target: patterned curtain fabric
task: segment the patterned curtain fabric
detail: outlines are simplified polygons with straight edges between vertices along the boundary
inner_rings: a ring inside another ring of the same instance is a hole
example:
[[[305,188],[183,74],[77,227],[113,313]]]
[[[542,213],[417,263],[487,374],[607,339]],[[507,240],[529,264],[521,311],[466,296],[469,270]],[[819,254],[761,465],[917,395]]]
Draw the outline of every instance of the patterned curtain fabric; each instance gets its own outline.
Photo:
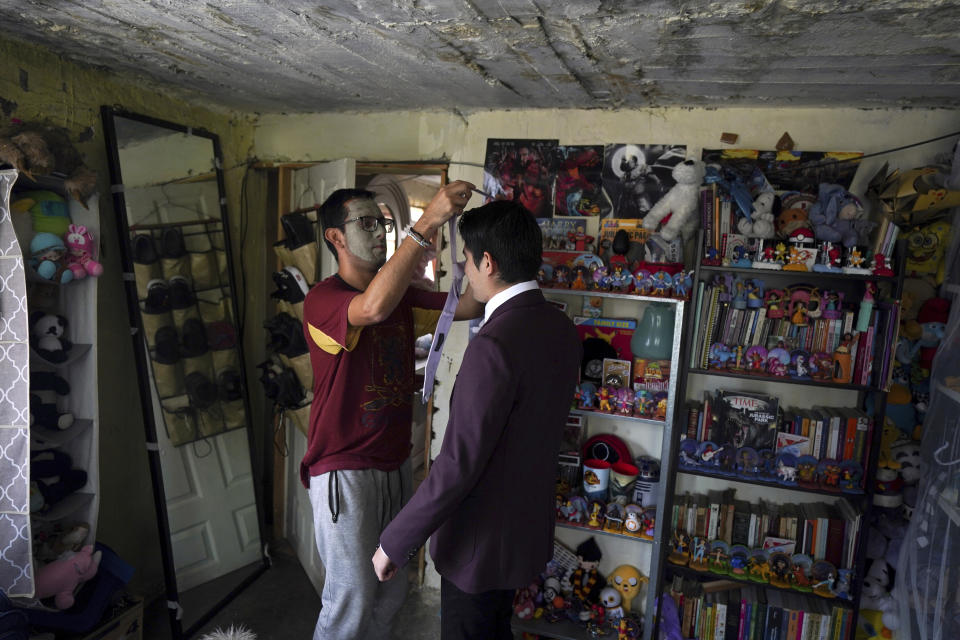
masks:
[[[24,263],[20,246],[15,233],[9,207],[10,194],[18,173],[14,170],[2,170],[0,174],[0,588],[10,596],[30,597],[34,596],[29,505],[29,363],[28,320]]]

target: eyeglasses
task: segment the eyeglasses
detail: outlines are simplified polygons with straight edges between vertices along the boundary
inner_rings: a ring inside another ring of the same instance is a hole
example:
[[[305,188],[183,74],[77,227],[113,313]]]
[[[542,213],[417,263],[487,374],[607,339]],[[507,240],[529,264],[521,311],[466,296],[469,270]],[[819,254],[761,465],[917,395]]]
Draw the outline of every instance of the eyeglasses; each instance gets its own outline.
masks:
[[[359,222],[362,230],[371,233],[375,233],[379,225],[383,225],[385,232],[389,233],[393,231],[395,225],[395,221],[389,218],[370,216],[360,216],[355,218],[344,220],[342,224],[353,222]]]

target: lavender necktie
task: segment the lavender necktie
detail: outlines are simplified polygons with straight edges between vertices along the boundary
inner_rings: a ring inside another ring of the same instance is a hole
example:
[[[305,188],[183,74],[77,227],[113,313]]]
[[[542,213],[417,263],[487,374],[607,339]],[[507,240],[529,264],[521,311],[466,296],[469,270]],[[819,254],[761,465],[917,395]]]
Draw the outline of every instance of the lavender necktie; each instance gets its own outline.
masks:
[[[464,274],[464,262],[457,261],[457,249],[456,226],[453,218],[449,221],[450,241],[450,251],[452,267],[452,279],[451,288],[446,299],[444,307],[436,327],[425,367],[422,401],[426,405],[432,394],[436,372],[442,353],[443,345],[451,327],[460,297],[460,289]]]

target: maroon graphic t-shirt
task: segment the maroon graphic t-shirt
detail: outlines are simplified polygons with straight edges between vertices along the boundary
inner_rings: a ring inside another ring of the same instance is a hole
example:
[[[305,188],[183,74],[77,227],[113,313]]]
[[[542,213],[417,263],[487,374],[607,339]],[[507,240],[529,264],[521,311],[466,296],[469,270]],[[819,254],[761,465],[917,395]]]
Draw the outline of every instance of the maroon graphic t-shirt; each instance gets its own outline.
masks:
[[[432,332],[446,295],[410,287],[390,316],[380,324],[363,327],[349,327],[346,313],[350,302],[359,292],[335,274],[315,285],[307,295],[304,305],[304,332],[309,349],[314,378],[307,451],[301,464],[301,481],[308,488],[310,477],[335,470],[371,468],[386,471],[398,469],[409,455],[411,447],[412,400],[416,387],[414,377],[414,342],[416,335]]]

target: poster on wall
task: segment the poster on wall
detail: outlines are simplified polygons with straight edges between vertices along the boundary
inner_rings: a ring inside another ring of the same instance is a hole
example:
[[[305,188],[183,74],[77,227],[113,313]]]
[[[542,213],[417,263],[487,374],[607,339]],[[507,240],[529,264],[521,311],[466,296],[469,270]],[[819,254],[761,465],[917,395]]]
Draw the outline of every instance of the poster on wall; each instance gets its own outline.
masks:
[[[605,217],[609,215],[611,207],[603,192],[602,174],[604,149],[602,145],[567,145],[556,147],[555,163],[557,168],[554,197],[554,216],[590,216]]]
[[[604,148],[604,162],[602,176],[604,192],[612,206],[612,212],[606,217],[625,218],[643,218],[650,209],[675,183],[671,175],[673,167],[686,158],[686,146],[679,145],[607,144]]]
[[[778,191],[798,191],[817,195],[820,183],[838,184],[848,190],[857,171],[863,152],[825,152],[736,149],[703,149],[702,160],[709,165],[720,165],[736,174],[750,189],[751,195],[755,197],[759,192],[771,190]]]
[[[484,164],[483,190],[492,197],[485,199],[484,203],[494,200],[510,200],[519,202],[538,218],[553,216],[552,195],[556,172],[554,161],[558,140],[522,139],[488,139]]]

